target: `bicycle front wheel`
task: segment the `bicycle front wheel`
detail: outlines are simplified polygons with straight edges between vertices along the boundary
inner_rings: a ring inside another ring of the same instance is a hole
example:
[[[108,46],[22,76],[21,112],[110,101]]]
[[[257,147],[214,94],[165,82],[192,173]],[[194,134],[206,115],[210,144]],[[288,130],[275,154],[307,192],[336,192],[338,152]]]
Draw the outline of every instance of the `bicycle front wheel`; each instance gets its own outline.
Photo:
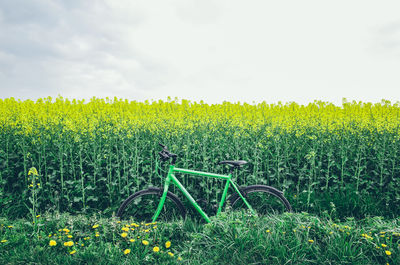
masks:
[[[252,185],[240,189],[241,194],[245,197],[246,200],[256,212],[258,215],[281,214],[285,212],[292,212],[292,208],[288,200],[284,197],[282,192],[272,187],[264,185]],[[240,196],[236,193],[227,198],[233,210],[249,210],[249,209]]]
[[[117,217],[121,219],[130,220],[137,222],[144,222],[148,223],[152,222],[152,220],[162,196],[164,190],[157,188],[151,188],[139,191],[127,198],[121,205],[117,213]],[[180,217],[184,218],[186,214],[185,208],[177,196],[168,191],[166,199],[161,212],[156,221],[169,222]]]

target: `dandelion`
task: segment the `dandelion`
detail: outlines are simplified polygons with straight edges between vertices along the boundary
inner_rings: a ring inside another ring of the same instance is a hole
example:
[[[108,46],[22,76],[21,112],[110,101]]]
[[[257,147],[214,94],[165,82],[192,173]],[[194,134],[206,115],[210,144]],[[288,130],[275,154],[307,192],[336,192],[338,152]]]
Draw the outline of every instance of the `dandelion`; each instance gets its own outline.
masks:
[[[392,254],[391,251],[387,250],[385,251],[386,255],[390,256]]]
[[[6,227],[10,228],[13,228],[15,226],[10,225]]]
[[[8,241],[4,239],[0,241],[2,243],[6,243]]]
[[[101,236],[100,235],[98,232],[94,235],[97,237]]]
[[[76,253],[76,250],[74,250],[69,253],[72,255]]]
[[[267,233],[270,233],[270,230],[266,230]]]
[[[156,246],[154,247],[153,248],[153,252],[159,252],[160,250],[161,249],[157,246]]]
[[[124,232],[125,233],[121,233],[121,237],[126,238],[128,234]]]
[[[129,230],[129,228],[128,227],[124,227],[120,230],[122,230],[126,232],[130,231]]]
[[[129,241],[133,243],[134,241],[135,243],[135,239],[130,239]]]
[[[132,251],[129,249],[125,249],[124,251],[124,255],[126,255],[130,253]]]
[[[69,238],[70,238],[74,237],[71,235],[66,236]]]
[[[310,243],[314,243],[314,240],[311,239],[307,241]]]
[[[74,245],[74,242],[72,241],[66,241],[68,242],[64,242],[64,246],[69,246],[67,247],[72,246]]]
[[[144,245],[148,245],[149,243],[150,242],[146,240],[142,240],[142,244]]]
[[[170,240],[169,242],[168,240],[165,244],[166,249],[167,248],[170,248],[171,244]]]
[[[100,225],[96,224],[91,227],[94,229],[95,229],[99,227],[99,226]]]
[[[172,252],[168,252],[168,255],[172,257],[174,257],[174,254]]]
[[[385,248],[388,246],[385,244],[381,244],[382,247]]]
[[[38,218],[42,215],[37,215],[36,218]],[[39,184],[38,183],[38,185],[39,185]]]
[[[57,244],[58,243],[54,240],[50,240],[49,245],[50,246],[56,246]]]

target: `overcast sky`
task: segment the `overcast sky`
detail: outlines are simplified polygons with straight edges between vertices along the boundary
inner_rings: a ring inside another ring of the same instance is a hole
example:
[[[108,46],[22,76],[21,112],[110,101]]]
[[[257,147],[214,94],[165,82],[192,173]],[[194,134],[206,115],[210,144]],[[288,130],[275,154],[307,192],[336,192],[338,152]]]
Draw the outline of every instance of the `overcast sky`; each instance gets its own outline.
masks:
[[[303,104],[317,99],[341,104],[342,98],[374,102],[387,99],[393,102],[400,101],[400,1],[338,0],[334,1],[314,0],[273,1],[261,0],[84,0],[0,0],[0,98],[36,99],[42,97],[62,95],[69,98],[116,97],[139,101],[165,99],[169,96],[211,103],[226,101],[256,102],[265,101],[269,103],[294,101]]]

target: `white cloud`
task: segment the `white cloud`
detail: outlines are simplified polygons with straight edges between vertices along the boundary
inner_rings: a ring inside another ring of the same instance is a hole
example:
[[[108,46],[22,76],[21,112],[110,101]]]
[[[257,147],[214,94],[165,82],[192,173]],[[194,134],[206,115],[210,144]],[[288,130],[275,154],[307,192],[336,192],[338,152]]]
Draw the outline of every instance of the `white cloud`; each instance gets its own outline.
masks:
[[[378,3],[371,1],[344,1],[326,2],[309,0],[277,2],[262,1],[194,0],[181,1],[175,0],[160,1],[98,0],[86,1],[14,0],[0,2],[0,87],[1,97],[33,98],[62,95],[68,97],[82,98],[115,96],[139,100],[164,98],[168,96],[213,102],[229,101],[295,101],[304,103],[318,99],[327,100],[340,104],[342,97],[368,101],[378,101],[382,98],[400,100],[400,80],[397,73],[400,68],[400,32],[398,11],[400,6],[396,0]]]

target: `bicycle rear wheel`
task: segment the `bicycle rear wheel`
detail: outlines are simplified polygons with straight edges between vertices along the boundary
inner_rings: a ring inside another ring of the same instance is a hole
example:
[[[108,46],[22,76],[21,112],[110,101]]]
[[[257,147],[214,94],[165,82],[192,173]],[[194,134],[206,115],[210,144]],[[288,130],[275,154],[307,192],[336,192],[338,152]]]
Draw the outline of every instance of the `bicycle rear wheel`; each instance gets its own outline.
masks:
[[[284,197],[282,192],[272,187],[264,185],[252,185],[240,189],[241,194],[245,197],[247,201],[251,206],[257,213],[258,215],[281,214],[285,212],[292,212],[292,208],[288,200]],[[236,193],[231,195],[228,199],[230,203],[233,210],[250,210],[239,195]]]
[[[131,220],[137,222],[143,222],[150,223],[156,211],[162,195],[164,190],[157,188],[150,188],[148,189],[139,191],[127,198],[121,205],[117,213],[117,217],[127,220]],[[175,219],[180,218],[184,218],[186,214],[185,208],[177,196],[170,192],[168,192],[164,205],[159,216],[156,221],[169,222]]]

